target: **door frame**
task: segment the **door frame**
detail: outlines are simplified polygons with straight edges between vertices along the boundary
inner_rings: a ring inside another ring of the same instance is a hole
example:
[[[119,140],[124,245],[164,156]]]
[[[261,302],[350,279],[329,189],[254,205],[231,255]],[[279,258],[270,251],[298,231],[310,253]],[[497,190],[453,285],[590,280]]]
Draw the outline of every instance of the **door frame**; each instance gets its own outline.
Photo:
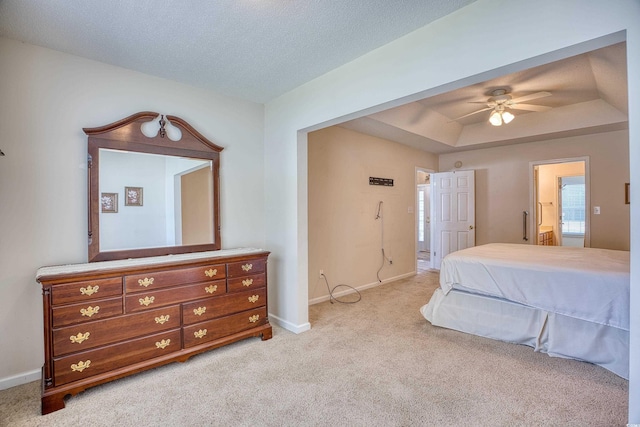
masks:
[[[415,256],[414,263],[414,271],[418,272],[418,259],[417,257],[418,251],[418,179],[417,181],[418,172],[423,172],[430,175],[437,172],[433,169],[416,166],[414,172],[414,252]],[[429,229],[430,238],[429,247],[433,249],[433,221],[430,222]],[[432,217],[433,211],[433,191],[429,191],[430,216]],[[429,256],[429,268],[433,269],[433,257]]]
[[[531,214],[528,221],[529,239],[528,244],[534,245],[537,244],[537,239],[533,232],[537,227],[536,223],[537,217],[537,209],[535,197],[536,185],[534,177],[534,170],[536,166],[563,163],[584,162],[585,166],[585,228],[584,247],[590,247],[590,222],[591,212],[590,189],[590,156],[582,156],[578,157],[545,160],[529,161],[529,211]],[[558,218],[555,219],[557,224]]]

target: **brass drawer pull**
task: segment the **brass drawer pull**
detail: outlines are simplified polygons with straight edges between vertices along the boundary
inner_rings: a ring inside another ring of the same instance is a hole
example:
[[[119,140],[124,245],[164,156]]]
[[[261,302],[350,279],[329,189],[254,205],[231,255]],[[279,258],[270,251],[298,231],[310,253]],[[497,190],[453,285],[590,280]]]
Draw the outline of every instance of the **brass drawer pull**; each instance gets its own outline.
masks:
[[[254,303],[259,300],[259,295],[253,295],[249,297],[248,296],[248,301],[252,303]]]
[[[205,270],[205,272],[204,272],[206,276],[211,278],[217,275],[217,269],[208,269],[210,270]]]
[[[170,315],[162,315],[158,317],[155,317],[155,322],[162,325],[163,324],[168,321],[169,321]]]
[[[205,291],[208,293],[212,294],[217,291],[217,285],[211,285],[207,287],[205,287]]]
[[[148,306],[154,302],[155,298],[154,296],[148,297],[147,295],[144,299],[140,298],[139,301],[140,305]]]
[[[169,339],[163,339],[162,341],[154,343],[158,349],[163,349],[170,345],[171,340]]]
[[[80,292],[82,295],[86,295],[89,296],[93,294],[98,292],[99,288],[98,284],[94,287],[89,286],[85,288],[84,287],[80,288]]]
[[[194,316],[195,315],[200,316],[206,312],[206,307],[198,307],[197,309],[193,309]]]
[[[258,321],[260,317],[260,316],[256,314],[256,315],[251,316],[249,317],[249,321],[250,323],[254,323]]]
[[[88,332],[84,333],[78,333],[78,334],[74,336],[70,336],[70,339],[71,343],[77,343],[79,344],[83,342],[84,341],[89,339],[90,333]]]
[[[243,286],[249,287],[250,286],[253,284],[253,280],[252,278],[250,279],[246,279],[242,281]]]
[[[146,288],[147,287],[153,284],[154,280],[154,278],[153,277],[149,278],[145,277],[144,279],[139,279],[138,281],[139,285]]]
[[[253,268],[252,264],[248,263],[241,266],[241,267],[243,271],[248,272]]]
[[[95,307],[90,306],[85,309],[80,309],[80,312],[82,316],[92,317],[95,314],[97,314],[100,308],[99,306],[95,306]]]
[[[194,336],[201,339],[203,337],[207,334],[207,329],[202,329],[194,333]]]
[[[91,362],[90,360],[85,361],[87,362],[81,361],[77,363],[79,364],[72,364],[71,366],[71,370],[73,371],[82,372],[82,371],[90,366]]]

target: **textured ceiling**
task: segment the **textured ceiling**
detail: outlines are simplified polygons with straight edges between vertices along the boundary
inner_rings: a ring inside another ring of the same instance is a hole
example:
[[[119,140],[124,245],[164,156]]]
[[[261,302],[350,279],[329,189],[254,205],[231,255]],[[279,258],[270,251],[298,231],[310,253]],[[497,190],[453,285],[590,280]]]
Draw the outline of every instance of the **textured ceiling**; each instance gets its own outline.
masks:
[[[101,0],[0,0],[0,36],[6,37],[161,77],[260,103],[264,103],[337,67],[469,4],[471,0],[196,0],[188,3],[170,0],[105,1]],[[626,43],[620,44],[504,76],[344,123],[343,127],[437,153],[628,128],[626,57]],[[546,112],[511,111],[517,116],[509,125],[494,127],[488,124],[488,111],[456,119],[483,107],[493,89],[504,88],[515,98],[541,91],[551,92],[551,96],[527,102],[553,108]]]
[[[473,2],[475,0],[221,0],[209,1],[145,0],[123,1],[85,0],[0,0],[0,36],[25,42],[209,89],[225,94],[261,103],[268,101],[339,66]]]

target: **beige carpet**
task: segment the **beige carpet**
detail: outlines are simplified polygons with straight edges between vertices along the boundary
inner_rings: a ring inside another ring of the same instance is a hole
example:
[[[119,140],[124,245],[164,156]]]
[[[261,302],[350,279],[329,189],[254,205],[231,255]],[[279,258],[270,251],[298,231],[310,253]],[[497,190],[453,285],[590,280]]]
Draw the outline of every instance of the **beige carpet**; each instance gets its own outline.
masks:
[[[419,313],[419,307],[427,302],[437,283],[437,274],[427,272],[411,278],[364,291],[361,302],[351,305],[323,303],[310,307],[311,331],[297,335],[276,327],[272,341],[250,339],[197,356],[185,363],[173,364],[90,389],[67,400],[67,408],[45,416],[40,416],[39,381],[0,392],[0,426],[361,426],[625,426],[627,415],[628,382],[597,366],[576,361],[553,358],[524,346],[503,343],[431,326]]]

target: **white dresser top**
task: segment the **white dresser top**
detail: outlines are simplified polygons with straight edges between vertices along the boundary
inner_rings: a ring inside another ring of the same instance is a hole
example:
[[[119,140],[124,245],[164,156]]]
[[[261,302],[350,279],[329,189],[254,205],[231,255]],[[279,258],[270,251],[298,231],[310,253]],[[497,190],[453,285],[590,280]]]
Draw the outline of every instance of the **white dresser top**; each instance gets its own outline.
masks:
[[[119,268],[154,265],[159,265],[167,263],[202,259],[209,258],[220,258],[224,257],[248,255],[265,251],[263,249],[251,248],[237,248],[235,249],[226,249],[214,251],[199,252],[151,257],[123,259],[123,260],[104,261],[80,264],[72,264],[42,267],[37,270],[36,276],[36,280],[46,276],[48,277],[52,276],[114,269]]]

